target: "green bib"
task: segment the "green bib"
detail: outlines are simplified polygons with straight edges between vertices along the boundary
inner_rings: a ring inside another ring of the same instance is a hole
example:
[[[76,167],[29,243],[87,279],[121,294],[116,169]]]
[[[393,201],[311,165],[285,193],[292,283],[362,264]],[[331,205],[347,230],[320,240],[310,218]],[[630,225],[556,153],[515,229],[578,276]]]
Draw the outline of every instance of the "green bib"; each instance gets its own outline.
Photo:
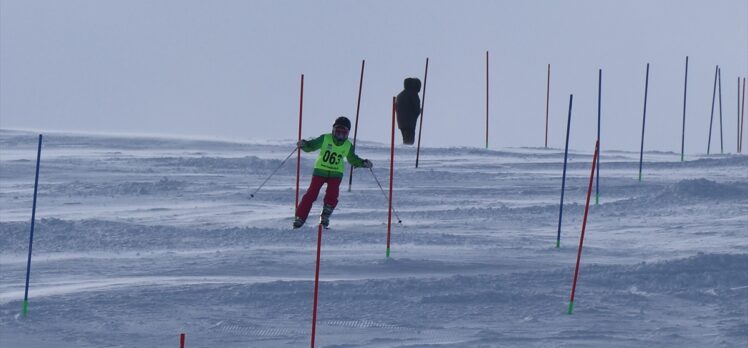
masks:
[[[332,134],[325,134],[322,146],[315,164],[315,169],[331,171],[343,173],[345,168],[343,159],[347,157],[352,145],[350,141],[346,139],[342,145],[335,145]]]

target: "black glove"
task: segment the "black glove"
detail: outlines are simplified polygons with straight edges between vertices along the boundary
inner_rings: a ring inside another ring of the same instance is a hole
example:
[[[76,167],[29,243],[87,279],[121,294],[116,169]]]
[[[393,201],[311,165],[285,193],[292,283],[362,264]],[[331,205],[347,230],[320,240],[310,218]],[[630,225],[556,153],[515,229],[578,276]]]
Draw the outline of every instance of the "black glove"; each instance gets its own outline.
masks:
[[[307,141],[303,139],[297,142],[297,146],[298,148],[302,148],[307,145]]]
[[[373,163],[367,159],[365,159],[364,161],[363,159],[362,167],[367,168],[373,168]]]

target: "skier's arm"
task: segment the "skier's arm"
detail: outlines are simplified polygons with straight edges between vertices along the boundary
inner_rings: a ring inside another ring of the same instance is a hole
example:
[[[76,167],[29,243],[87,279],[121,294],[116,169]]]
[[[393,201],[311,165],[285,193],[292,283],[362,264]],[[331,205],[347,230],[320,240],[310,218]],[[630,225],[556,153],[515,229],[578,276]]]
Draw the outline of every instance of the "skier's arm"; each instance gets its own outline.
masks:
[[[309,152],[318,150],[321,148],[324,141],[324,135],[322,135],[312,140],[305,141],[301,148],[304,152]]]
[[[355,153],[354,148],[352,145],[351,148],[346,158],[347,158],[348,162],[354,167],[359,168],[357,167],[362,167],[364,163],[364,160],[357,155]]]

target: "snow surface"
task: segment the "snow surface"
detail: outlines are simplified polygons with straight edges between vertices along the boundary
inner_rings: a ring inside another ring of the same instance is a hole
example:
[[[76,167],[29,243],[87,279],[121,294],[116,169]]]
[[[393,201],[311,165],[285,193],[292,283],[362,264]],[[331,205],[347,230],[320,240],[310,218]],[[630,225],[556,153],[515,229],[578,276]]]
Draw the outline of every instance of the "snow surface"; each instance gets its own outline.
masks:
[[[347,174],[330,229],[323,234],[316,344],[321,347],[656,347],[748,347],[748,157],[735,155],[691,156],[682,164],[678,153],[646,152],[643,181],[638,183],[638,153],[602,150],[599,206],[591,206],[573,315],[566,314],[571,287],[594,143],[587,149],[569,153],[561,248],[555,248],[564,149],[520,148],[493,150],[470,148],[422,148],[419,169],[414,169],[415,149],[397,146],[393,204],[403,223],[393,223],[391,257],[385,258],[387,201],[368,170],[355,170],[352,191],[347,191]],[[308,346],[310,339],[317,236],[315,222],[321,198],[314,207],[308,227],[290,230],[295,194],[295,155],[251,200],[249,196],[292,150],[292,140],[250,143],[51,133],[44,137],[31,278],[29,316],[21,317],[37,139],[33,133],[1,130],[0,137],[0,347],[177,347],[180,333],[187,333],[187,347],[269,347]],[[377,178],[388,187],[388,145],[360,141],[358,153],[373,160]],[[302,155],[302,194],[309,181],[314,154]]]

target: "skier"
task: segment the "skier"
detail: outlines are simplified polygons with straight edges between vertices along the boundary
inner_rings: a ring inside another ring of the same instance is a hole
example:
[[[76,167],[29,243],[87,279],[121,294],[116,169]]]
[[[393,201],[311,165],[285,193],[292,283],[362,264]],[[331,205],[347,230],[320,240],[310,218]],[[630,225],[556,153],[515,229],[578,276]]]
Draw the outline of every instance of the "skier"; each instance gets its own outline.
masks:
[[[421,81],[417,78],[406,78],[404,81],[404,90],[397,95],[396,102],[398,127],[401,131],[404,145],[410,145],[414,144],[415,136],[415,130],[418,118],[421,113],[421,102],[418,94],[421,88]]]
[[[367,159],[362,159],[355,154],[353,144],[347,139],[352,124],[348,118],[341,116],[336,119],[332,127],[332,132],[321,135],[313,140],[300,140],[297,145],[305,152],[320,150],[313,173],[310,185],[296,210],[293,228],[300,228],[305,222],[323,184],[327,183],[324,199],[324,203],[319,222],[326,228],[329,224],[329,218],[338,202],[339,188],[344,172],[344,157],[354,167],[373,168],[373,163]]]

